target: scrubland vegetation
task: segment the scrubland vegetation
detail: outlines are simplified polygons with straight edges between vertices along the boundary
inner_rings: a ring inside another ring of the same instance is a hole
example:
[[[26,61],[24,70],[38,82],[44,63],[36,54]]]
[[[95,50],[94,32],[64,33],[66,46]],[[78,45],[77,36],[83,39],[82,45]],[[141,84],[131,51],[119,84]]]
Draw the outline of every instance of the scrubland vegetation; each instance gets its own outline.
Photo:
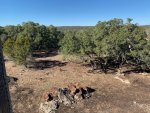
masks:
[[[76,93],[73,97],[74,103],[69,106],[64,105],[64,102],[59,103],[60,106],[56,109],[56,113],[95,113],[99,112],[116,113],[138,113],[136,112],[145,113],[150,113],[149,93],[150,79],[149,73],[140,71],[150,71],[150,53],[149,26],[140,26],[132,23],[132,19],[127,19],[127,21],[123,21],[122,19],[115,19],[107,21],[99,22],[94,26],[61,27],[47,26],[32,22],[27,22],[20,25],[0,27],[0,37],[4,53],[6,70],[9,80],[9,87],[12,103],[13,113],[25,113],[29,112],[40,113],[41,104],[54,102],[58,95],[52,95],[55,90],[57,94],[60,89],[67,89],[67,91],[72,91],[71,87],[67,86],[75,86],[73,89]],[[89,94],[90,98],[80,98],[81,100],[76,97],[85,95],[85,88],[87,87],[91,88],[95,91]],[[54,98],[50,102],[50,95]],[[42,94],[46,95],[46,101]],[[80,87],[81,91],[76,87]]]
[[[100,22],[100,21],[93,27],[89,27],[82,29],[81,27],[79,30],[75,29],[74,30],[70,29],[71,30],[64,29],[58,30],[57,27],[41,25],[37,23],[31,22],[22,23],[21,25],[0,27],[0,34],[1,42],[3,46],[4,53],[8,56],[14,60],[19,64],[26,64],[26,60],[28,56],[32,56],[35,51],[52,51],[57,50],[61,53],[65,55],[70,55],[79,56],[84,62],[88,62],[95,66],[96,68],[100,67],[105,73],[109,67],[113,67],[118,68],[125,64],[129,64],[134,66],[138,69],[149,71],[150,67],[150,42],[147,31],[144,28],[132,23],[132,19],[127,19],[126,23],[121,19],[112,19],[112,20]]]

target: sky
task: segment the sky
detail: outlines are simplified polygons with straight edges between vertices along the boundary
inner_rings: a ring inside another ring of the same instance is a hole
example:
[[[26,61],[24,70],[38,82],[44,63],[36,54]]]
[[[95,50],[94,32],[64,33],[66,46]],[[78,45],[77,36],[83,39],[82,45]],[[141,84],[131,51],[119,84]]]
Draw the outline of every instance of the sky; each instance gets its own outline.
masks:
[[[150,0],[0,0],[0,26],[13,25],[21,24],[23,22],[31,21],[46,25],[63,26],[91,26],[95,25],[98,21],[102,21],[109,20],[115,18],[120,18],[125,20],[127,18],[132,18],[134,21],[134,23],[138,23],[140,25],[150,25]]]

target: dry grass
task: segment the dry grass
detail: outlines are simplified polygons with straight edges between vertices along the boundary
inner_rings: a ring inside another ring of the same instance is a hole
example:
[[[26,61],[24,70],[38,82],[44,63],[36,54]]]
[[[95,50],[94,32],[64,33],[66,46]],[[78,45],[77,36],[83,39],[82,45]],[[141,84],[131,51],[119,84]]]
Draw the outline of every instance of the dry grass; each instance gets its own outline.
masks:
[[[47,91],[54,87],[65,87],[71,83],[79,83],[83,86],[88,86],[95,89],[96,91],[90,99],[86,100],[74,105],[74,108],[66,107],[61,105],[57,113],[148,113],[148,107],[146,107],[150,105],[150,96],[148,92],[150,92],[150,77],[140,74],[135,74],[129,75],[124,78],[131,82],[129,84],[125,84],[119,80],[114,78],[114,76],[109,74],[108,75],[102,74],[98,74],[88,73],[89,67],[85,67],[79,64],[69,62],[62,66],[54,65],[53,67],[40,70],[41,69],[28,69],[22,66],[17,66],[13,61],[6,61],[6,66],[7,74],[18,78],[17,84],[17,89],[14,88],[15,92],[11,91],[13,106],[15,113],[25,113],[29,112],[34,113],[38,113],[38,109],[42,94]],[[62,55],[58,55],[50,57],[42,58],[35,59],[38,60],[56,60],[60,62],[64,62]],[[138,105],[133,104],[137,101]]]

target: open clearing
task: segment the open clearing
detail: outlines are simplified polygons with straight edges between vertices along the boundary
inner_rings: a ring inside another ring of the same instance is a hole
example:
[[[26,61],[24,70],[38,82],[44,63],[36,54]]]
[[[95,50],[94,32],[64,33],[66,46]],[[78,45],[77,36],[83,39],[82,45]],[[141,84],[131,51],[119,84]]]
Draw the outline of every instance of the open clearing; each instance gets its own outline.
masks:
[[[88,73],[89,67],[81,66],[83,65],[70,62],[66,62],[62,60],[62,55],[49,56],[51,57],[39,58],[35,60],[50,62],[51,66],[40,69],[28,69],[22,66],[17,66],[14,62],[10,61],[5,62],[7,74],[10,76],[18,78],[17,84],[10,84],[10,87],[12,102],[14,113],[39,113],[39,105],[42,100],[41,99],[43,92],[49,91],[53,87],[66,87],[69,83],[73,83],[77,82],[84,86],[88,86],[96,90],[93,94],[91,98],[82,101],[78,103],[73,105],[73,107],[60,106],[57,113],[150,113],[150,75],[146,74],[145,75],[141,74],[132,73],[122,78],[114,76],[116,74],[110,74]]]

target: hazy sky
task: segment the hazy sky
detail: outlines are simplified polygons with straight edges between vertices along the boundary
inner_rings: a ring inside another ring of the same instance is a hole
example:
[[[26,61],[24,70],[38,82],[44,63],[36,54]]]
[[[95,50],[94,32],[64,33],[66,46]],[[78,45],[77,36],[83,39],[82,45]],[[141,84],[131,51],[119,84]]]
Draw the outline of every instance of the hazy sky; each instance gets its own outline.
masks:
[[[129,18],[127,17],[133,18],[135,23],[139,23],[140,25],[149,24],[150,24],[150,0],[0,0],[0,26],[16,24],[21,24],[22,22],[31,21],[37,22],[41,24],[49,25],[51,24],[57,26],[81,25],[94,25],[99,21],[108,20],[114,18],[120,18],[124,19]]]

